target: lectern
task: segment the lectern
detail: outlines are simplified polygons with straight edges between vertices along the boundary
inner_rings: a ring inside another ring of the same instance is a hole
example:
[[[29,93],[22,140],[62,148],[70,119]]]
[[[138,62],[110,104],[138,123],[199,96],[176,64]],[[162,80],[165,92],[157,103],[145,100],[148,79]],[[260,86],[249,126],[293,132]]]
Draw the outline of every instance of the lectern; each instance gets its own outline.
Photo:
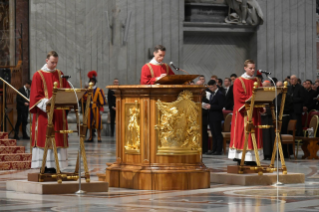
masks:
[[[78,171],[79,167],[79,155],[78,153],[76,165],[74,173],[61,173],[58,159],[57,148],[55,142],[55,133],[65,134],[65,136],[70,133],[79,132],[76,130],[55,130],[53,123],[53,115],[55,110],[62,110],[64,111],[74,109],[76,115],[77,123],[79,123],[78,106],[78,102],[87,91],[88,95],[85,115],[83,118],[83,122],[80,126],[80,138],[81,154],[83,161],[86,182],[90,182],[90,177],[88,169],[85,151],[84,144],[87,128],[87,120],[89,111],[88,109],[93,91],[92,86],[94,85],[90,82],[89,89],[77,89],[61,88],[57,88],[58,84],[57,82],[54,82],[54,86],[52,95],[51,99],[47,103],[46,107],[48,118],[48,123],[46,133],[46,139],[44,152],[43,156],[42,165],[40,173],[28,173],[28,181],[44,182],[49,181],[57,181],[58,183],[62,183],[62,181],[66,181],[73,180],[75,181],[79,179],[79,175]],[[47,156],[47,152],[49,148],[53,149],[55,161],[56,169],[57,173],[44,173]],[[76,94],[78,98],[75,97]]]
[[[105,174],[99,174],[99,180],[107,181],[111,187],[115,187],[150,190],[180,190],[206,188],[210,188],[210,170],[202,163],[201,125],[202,121],[201,108],[201,93],[204,87],[200,85],[124,85],[120,86],[107,86],[107,88],[115,91],[116,101],[116,162],[112,164],[108,164]]]
[[[282,125],[282,118],[284,107],[287,90],[287,82],[285,82],[283,87],[278,87],[277,89],[278,93],[282,93],[282,99],[280,105],[280,110],[278,116],[276,117],[275,113],[273,101],[275,97],[275,87],[266,87],[258,88],[257,81],[254,84],[252,95],[245,103],[245,107],[247,115],[247,122],[245,125],[245,140],[243,152],[241,160],[241,164],[238,166],[228,166],[228,173],[236,173],[240,174],[256,172],[260,175],[264,173],[271,173],[277,170],[277,169],[283,172],[283,174],[287,174],[287,168],[286,168],[283,154],[282,149],[280,137],[280,133]],[[269,166],[261,166],[257,147],[255,133],[255,129],[268,129],[270,128],[274,128],[276,136],[274,144],[272,156],[271,161]],[[253,112],[254,108],[264,108],[269,105],[272,113],[273,125],[254,125],[252,120]],[[251,137],[254,153],[255,153],[257,166],[244,166],[245,156],[247,150],[248,142],[249,137]],[[277,146],[277,140],[278,142],[278,146],[281,162],[281,167],[274,168],[274,163],[276,154]],[[278,124],[276,129],[276,118],[277,120]]]

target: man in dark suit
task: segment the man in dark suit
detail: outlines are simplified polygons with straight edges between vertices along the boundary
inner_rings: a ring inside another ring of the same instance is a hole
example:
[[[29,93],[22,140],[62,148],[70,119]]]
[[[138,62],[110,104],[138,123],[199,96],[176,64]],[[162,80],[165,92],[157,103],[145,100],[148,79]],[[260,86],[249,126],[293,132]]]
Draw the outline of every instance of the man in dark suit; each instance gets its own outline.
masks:
[[[221,123],[224,118],[223,115],[222,110],[224,106],[225,101],[225,97],[223,93],[219,90],[217,86],[216,81],[212,80],[211,79],[208,83],[209,90],[213,93],[209,96],[209,104],[204,105],[209,111],[209,123],[211,131],[213,138],[213,148],[212,155],[222,155],[222,143],[223,141]]]
[[[305,92],[303,87],[299,84],[298,83],[298,78],[294,75],[293,74],[290,78],[290,80],[291,86],[288,87],[288,91],[287,95],[289,95],[292,97],[293,103],[293,111],[290,115],[290,119],[295,120],[297,120],[296,133],[296,135],[301,136],[302,136],[302,120],[301,120],[304,102],[305,101],[304,96],[305,98]]]
[[[115,136],[114,135],[115,122],[116,112],[116,97],[113,95],[115,94],[113,90],[109,89],[108,92],[107,99],[108,97],[108,103],[110,115],[110,119],[111,133],[111,137]],[[113,85],[119,85],[119,81],[116,77],[113,82]]]
[[[19,139],[19,129],[22,122],[22,127],[23,139],[29,139],[31,138],[27,135],[26,128],[27,123],[28,119],[29,103],[30,102],[26,101],[23,97],[21,97],[18,93],[16,97],[17,109],[17,121],[15,127],[15,134],[14,139],[20,140]],[[25,96],[25,97],[30,98],[30,90],[31,82],[29,79],[25,84],[24,86],[19,89],[19,92]]]
[[[217,86],[220,92],[221,91],[225,96],[226,92],[226,91],[224,87],[223,86],[223,80],[220,78],[219,77],[217,84]]]
[[[312,89],[312,81],[308,79],[305,82],[304,89],[305,87],[305,99],[303,109],[304,112],[309,111],[316,108],[316,103],[315,99],[317,95],[317,92]]]
[[[233,110],[234,103],[233,96],[233,85],[231,85],[231,80],[230,78],[226,78],[224,79],[225,95],[225,107],[224,105],[225,110]]]

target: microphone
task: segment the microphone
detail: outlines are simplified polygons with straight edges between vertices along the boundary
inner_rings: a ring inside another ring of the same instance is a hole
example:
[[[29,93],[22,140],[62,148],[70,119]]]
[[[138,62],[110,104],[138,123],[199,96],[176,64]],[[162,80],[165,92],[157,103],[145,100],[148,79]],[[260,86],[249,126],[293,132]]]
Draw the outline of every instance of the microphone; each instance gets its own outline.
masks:
[[[61,75],[61,78],[65,78],[67,80],[72,77],[68,75]]]
[[[260,70],[260,72],[267,75],[271,75],[271,72]]]
[[[177,71],[181,70],[180,69],[174,65],[172,61],[170,63],[171,68],[172,67]]]

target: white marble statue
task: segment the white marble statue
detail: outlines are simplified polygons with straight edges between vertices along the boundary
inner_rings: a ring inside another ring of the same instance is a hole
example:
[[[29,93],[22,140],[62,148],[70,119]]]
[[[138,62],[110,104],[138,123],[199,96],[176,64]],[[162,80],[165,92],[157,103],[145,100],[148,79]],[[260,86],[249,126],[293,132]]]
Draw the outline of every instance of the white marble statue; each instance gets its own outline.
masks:
[[[263,23],[263,14],[259,4],[258,4],[257,0],[226,0],[227,5],[228,4],[229,8],[234,10],[236,12],[232,13],[229,12],[229,13],[225,20],[226,23],[239,24],[257,25]]]

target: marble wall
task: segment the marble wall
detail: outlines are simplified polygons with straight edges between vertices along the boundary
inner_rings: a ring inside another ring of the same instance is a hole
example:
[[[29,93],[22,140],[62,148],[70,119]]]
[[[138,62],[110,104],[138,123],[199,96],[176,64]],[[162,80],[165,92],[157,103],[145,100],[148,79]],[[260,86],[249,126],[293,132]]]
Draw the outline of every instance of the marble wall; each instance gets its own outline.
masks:
[[[315,11],[315,0],[258,0],[264,14],[264,24],[253,30],[249,29],[234,29],[241,34],[220,35],[213,30],[207,34],[208,29],[190,32],[184,22],[184,0],[133,0],[75,0],[71,1],[65,0],[30,0],[30,76],[44,65],[46,53],[51,50],[56,50],[60,55],[58,67],[65,73],[72,76],[71,80],[76,87],[80,87],[80,78],[84,82],[88,81],[86,75],[89,70],[96,70],[98,74],[98,85],[102,87],[111,83],[115,77],[119,78],[121,84],[139,84],[141,66],[149,60],[149,51],[155,44],[164,44],[167,48],[166,62],[172,61],[191,73],[203,74],[208,77],[215,74],[223,78],[234,72],[241,74],[243,60],[249,57],[257,60],[257,68],[267,70],[273,73],[278,79],[282,79],[288,75],[295,74],[303,79],[307,78],[314,79],[317,73]],[[127,29],[126,19],[131,12],[130,25]],[[122,43],[126,31],[127,33],[127,42]],[[106,19],[106,10],[110,18]],[[112,27],[107,26],[107,20]]]
[[[58,66],[64,73],[72,76],[71,81],[76,87],[80,87],[80,79],[83,79],[83,83],[88,81],[87,72],[95,69],[98,73],[98,85],[103,88],[112,82],[115,77],[119,78],[121,84],[138,84],[139,82],[141,68],[145,63],[149,61],[149,49],[154,47],[157,44],[162,44],[167,47],[167,61],[172,60],[178,64],[182,62],[182,49],[183,39],[182,22],[184,15],[184,0],[158,0],[154,1],[146,0],[71,0],[30,0],[30,70],[31,76],[42,67],[45,62],[46,54],[51,50],[56,50],[59,55],[59,62]],[[131,13],[130,25],[125,24],[129,13]],[[125,29],[127,29],[127,41],[123,43]],[[109,23],[112,27],[107,26],[107,20],[105,11],[107,11]]]
[[[303,80],[308,79],[316,79],[317,72],[316,39],[316,0],[257,0],[263,10],[265,18],[265,23],[259,27],[257,38],[257,46],[258,68],[270,71],[279,79],[283,79],[288,75],[295,74]]]

